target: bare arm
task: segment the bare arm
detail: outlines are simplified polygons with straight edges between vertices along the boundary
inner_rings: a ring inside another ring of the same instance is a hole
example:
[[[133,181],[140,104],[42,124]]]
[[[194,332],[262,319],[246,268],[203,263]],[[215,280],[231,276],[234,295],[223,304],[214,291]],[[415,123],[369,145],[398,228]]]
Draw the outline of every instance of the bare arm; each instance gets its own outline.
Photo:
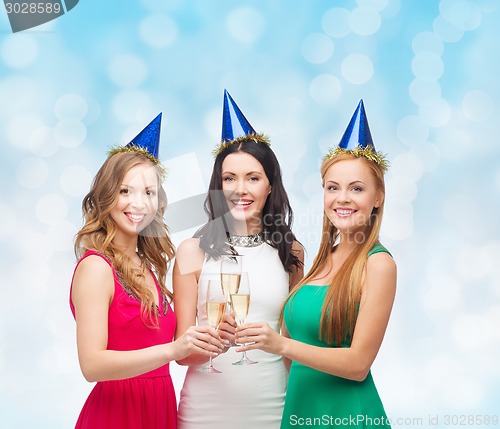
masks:
[[[80,263],[75,274],[72,290],[72,301],[75,307],[77,331],[77,344],[79,360],[83,375],[89,381],[98,381],[130,378],[153,370],[173,360],[180,359],[190,353],[195,352],[210,354],[218,351],[217,342],[217,333],[213,330],[191,330],[182,340],[132,351],[119,351],[107,350],[108,334],[108,310],[114,294],[114,282],[112,270],[106,262],[98,256],[89,256]],[[209,345],[210,341],[214,341],[214,345]]]
[[[365,379],[382,343],[390,315],[396,291],[396,265],[392,258],[386,253],[378,253],[373,255],[368,259],[365,279],[357,321],[350,348],[326,348],[313,346],[293,340],[277,334],[264,323],[247,324],[237,329],[237,340],[242,343],[255,343],[238,349],[238,351],[249,350],[257,348],[273,353],[280,354],[317,370],[352,380],[361,381]]]
[[[199,247],[199,239],[192,238],[186,240],[181,243],[177,250],[172,279],[173,283],[173,300],[177,323],[176,326],[175,339],[179,338],[191,326],[196,325],[198,290],[198,281],[204,258],[204,253]],[[208,361],[208,356],[201,354],[193,354],[177,360],[177,363],[181,365],[198,365]]]

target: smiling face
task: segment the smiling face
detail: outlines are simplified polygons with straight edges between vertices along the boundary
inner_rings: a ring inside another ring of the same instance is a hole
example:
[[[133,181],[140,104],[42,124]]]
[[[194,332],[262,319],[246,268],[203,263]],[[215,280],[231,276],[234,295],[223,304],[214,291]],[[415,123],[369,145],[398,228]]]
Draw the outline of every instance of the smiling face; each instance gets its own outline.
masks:
[[[158,210],[158,175],[156,170],[150,163],[141,163],[129,169],[121,182],[118,196],[112,209],[110,215],[116,226],[116,233],[115,240],[122,241],[132,238],[136,238],[140,232],[152,222]]]
[[[267,198],[271,191],[271,186],[262,166],[256,158],[245,152],[236,152],[227,156],[222,163],[222,188],[226,201],[231,213],[237,224],[237,233],[243,235],[249,235],[257,233],[262,230],[262,214]]]
[[[376,181],[371,170],[362,159],[345,159],[332,164],[328,169],[323,179],[324,187],[324,206],[325,214],[333,225],[343,234],[347,234],[362,230],[369,224],[371,215],[374,209],[380,207],[383,200],[383,192],[377,189]]]

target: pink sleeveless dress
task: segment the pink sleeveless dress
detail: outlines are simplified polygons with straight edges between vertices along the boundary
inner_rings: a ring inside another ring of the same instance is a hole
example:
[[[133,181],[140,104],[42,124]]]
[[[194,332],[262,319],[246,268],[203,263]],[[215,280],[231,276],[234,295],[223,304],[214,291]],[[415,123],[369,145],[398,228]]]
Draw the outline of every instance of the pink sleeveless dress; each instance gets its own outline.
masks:
[[[169,371],[169,364],[139,376],[126,379],[97,382],[84,405],[76,424],[76,429],[175,429],[177,417],[175,392]],[[160,302],[159,329],[151,328],[144,325],[140,313],[140,302],[126,292],[110,260],[105,256],[94,251],[88,251],[80,260],[78,264],[85,258],[91,255],[101,256],[108,263],[113,271],[115,291],[108,313],[108,342],[107,349],[121,351],[134,350],[171,342],[173,338],[176,324],[175,315],[167,302]],[[74,317],[75,312],[70,293],[70,306]],[[158,290],[158,283],[154,277]]]

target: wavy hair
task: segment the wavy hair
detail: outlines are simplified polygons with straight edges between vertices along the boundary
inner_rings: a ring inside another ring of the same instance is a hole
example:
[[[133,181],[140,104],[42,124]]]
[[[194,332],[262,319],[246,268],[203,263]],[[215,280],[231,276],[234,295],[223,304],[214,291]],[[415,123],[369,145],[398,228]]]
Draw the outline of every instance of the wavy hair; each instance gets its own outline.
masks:
[[[209,222],[200,228],[193,236],[200,238],[200,247],[209,257],[217,259],[224,254],[236,254],[235,249],[228,244],[229,237],[233,232],[233,224],[229,209],[222,190],[222,164],[226,157],[233,153],[244,152],[254,157],[262,166],[271,186],[271,191],[263,208],[262,218],[263,226],[268,234],[268,243],[277,250],[285,271],[291,272],[294,266],[299,268],[302,264],[298,257],[291,248],[296,238],[291,229],[293,221],[293,212],[283,184],[280,165],[266,138],[258,134],[251,134],[245,137],[240,137],[236,143],[227,146],[217,155],[214,164],[207,197],[205,201],[205,210],[209,218]]]
[[[133,167],[143,164],[149,165],[157,171],[158,179],[158,210],[152,222],[140,232],[138,239],[137,252],[147,269],[155,273],[162,295],[171,299],[172,295],[166,286],[166,276],[169,264],[175,254],[175,250],[168,233],[168,229],[163,219],[164,213],[167,203],[166,193],[161,185],[161,170],[145,156],[139,153],[117,153],[109,157],[100,168],[93,181],[90,191],[83,199],[82,206],[84,225],[76,235],[74,247],[75,253],[79,260],[88,250],[94,250],[104,255],[110,259],[122,282],[141,303],[141,316],[143,321],[147,326],[158,327],[158,311],[154,303],[153,295],[146,285],[146,280],[141,270],[134,268],[129,257],[122,252],[115,244],[116,226],[110,214],[118,199],[121,184],[126,173]]]
[[[378,243],[385,198],[382,197],[379,208],[374,208],[362,234],[356,234],[356,240],[358,244],[332,279],[327,291],[321,313],[319,339],[331,344],[339,345],[344,342],[349,342],[355,327],[358,309],[360,303],[362,282],[369,251]],[[339,237],[339,232],[324,213],[323,220],[322,238],[318,252],[309,271],[301,281],[292,291],[284,302],[279,322],[283,323],[285,305],[302,287],[317,276],[333,253],[336,242]],[[356,157],[350,154],[339,154],[325,160],[321,166],[321,176],[324,184],[324,178],[329,168],[341,161],[346,160],[356,159],[363,163],[370,171],[375,180],[376,190],[385,196],[384,172],[381,166],[363,157]]]

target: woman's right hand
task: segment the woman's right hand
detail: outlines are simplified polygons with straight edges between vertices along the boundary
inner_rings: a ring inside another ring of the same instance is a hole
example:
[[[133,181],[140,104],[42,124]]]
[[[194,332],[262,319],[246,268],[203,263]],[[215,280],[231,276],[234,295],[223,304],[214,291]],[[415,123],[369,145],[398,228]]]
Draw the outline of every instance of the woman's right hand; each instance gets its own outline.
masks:
[[[223,351],[223,346],[221,337],[213,327],[207,326],[191,326],[178,338],[172,343],[175,348],[175,355],[174,360],[181,360],[192,354],[198,354],[215,357]]]
[[[227,343],[234,342],[235,338],[235,333],[237,325],[234,316],[234,312],[230,315],[226,313],[223,316],[222,322],[220,324],[218,330],[218,334],[219,332],[221,338]]]

